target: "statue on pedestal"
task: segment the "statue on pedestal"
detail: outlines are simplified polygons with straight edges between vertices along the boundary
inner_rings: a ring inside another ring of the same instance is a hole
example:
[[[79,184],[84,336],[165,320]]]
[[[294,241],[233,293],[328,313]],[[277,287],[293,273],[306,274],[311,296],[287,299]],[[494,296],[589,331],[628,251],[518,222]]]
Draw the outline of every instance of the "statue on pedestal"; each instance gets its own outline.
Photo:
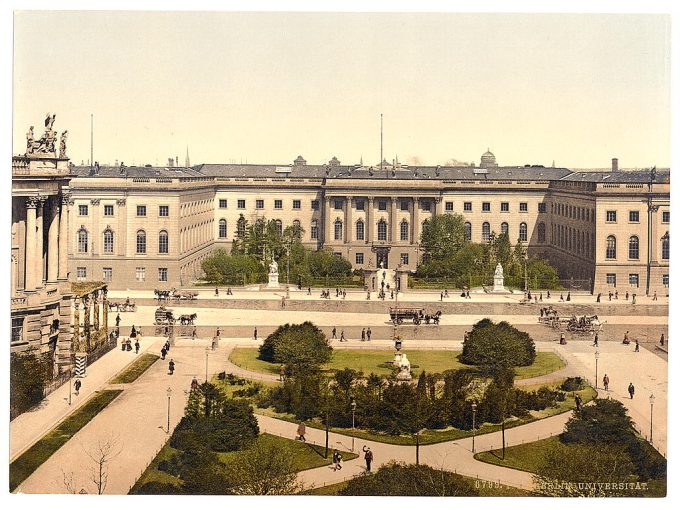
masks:
[[[269,279],[267,287],[270,288],[280,288],[279,280],[278,265],[274,258],[272,254],[272,259],[269,265]]]
[[[400,371],[397,375],[397,380],[402,381],[410,381],[412,378],[410,371],[411,367],[410,361],[408,360],[407,356],[404,352],[401,357],[400,366]]]
[[[272,259],[270,264],[269,265],[269,274],[278,274],[278,265],[274,258],[272,254]]]
[[[62,132],[61,137],[60,144],[59,157],[61,158],[65,158],[66,156],[66,140],[68,135],[68,131],[66,130]]]
[[[493,292],[501,292],[505,291],[504,286],[504,275],[502,266],[499,262],[496,267],[494,275]]]

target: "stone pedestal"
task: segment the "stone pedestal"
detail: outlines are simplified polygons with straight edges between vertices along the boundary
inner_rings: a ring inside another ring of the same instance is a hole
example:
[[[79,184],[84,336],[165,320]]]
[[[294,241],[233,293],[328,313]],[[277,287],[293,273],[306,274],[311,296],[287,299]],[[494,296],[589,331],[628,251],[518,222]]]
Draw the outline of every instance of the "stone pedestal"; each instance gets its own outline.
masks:
[[[270,272],[269,275],[269,280],[267,286],[267,288],[280,288],[279,280],[279,276],[278,272]]]
[[[494,279],[493,292],[505,292],[504,283],[504,277],[502,276],[495,276]]]

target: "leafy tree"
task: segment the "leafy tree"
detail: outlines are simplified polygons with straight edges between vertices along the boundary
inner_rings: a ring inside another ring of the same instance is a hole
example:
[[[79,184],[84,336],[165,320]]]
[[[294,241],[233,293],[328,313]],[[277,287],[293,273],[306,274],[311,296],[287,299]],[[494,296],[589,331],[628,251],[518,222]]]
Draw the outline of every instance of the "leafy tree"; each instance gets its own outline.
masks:
[[[261,440],[255,442],[248,448],[236,454],[234,458],[230,460],[226,469],[231,486],[229,493],[240,495],[287,495],[294,494],[300,491],[302,487],[298,484],[294,463],[294,455],[289,447],[277,445]]]
[[[51,371],[51,363],[46,356],[36,355],[32,353],[28,354],[21,353],[11,353],[10,364],[10,407],[12,416],[18,415],[27,410],[42,400],[45,386],[50,379]]]
[[[209,282],[220,285],[239,285],[251,281],[263,281],[266,276],[262,263],[255,258],[244,254],[238,253],[227,254],[223,249],[216,250],[202,262],[202,268],[206,278]]]
[[[536,355],[534,342],[528,334],[515,328],[505,321],[495,324],[489,319],[483,319],[476,324],[463,344],[463,350],[460,359],[463,363],[480,366],[484,370],[493,373],[516,366],[528,366],[534,362]]]
[[[565,430],[561,436],[563,442],[568,443],[594,444],[596,443],[627,444],[636,437],[632,428],[632,421],[626,413],[626,409],[620,401],[612,399],[595,399],[591,405],[584,406],[573,414],[565,426]]]
[[[465,243],[464,216],[457,214],[445,214],[438,215],[425,221],[423,227],[421,234],[421,247],[424,252],[424,256],[429,259],[440,260],[445,258],[449,255],[458,251]]]
[[[324,333],[309,321],[298,325],[292,325],[280,334],[274,344],[274,362],[281,363],[285,366],[287,376],[301,372],[309,372],[318,371],[322,365],[331,359],[332,350]]]
[[[435,469],[425,465],[406,464],[391,462],[380,468],[374,475],[351,478],[339,493],[340,495],[355,496],[475,496],[479,493],[470,483],[461,476],[447,471]]]

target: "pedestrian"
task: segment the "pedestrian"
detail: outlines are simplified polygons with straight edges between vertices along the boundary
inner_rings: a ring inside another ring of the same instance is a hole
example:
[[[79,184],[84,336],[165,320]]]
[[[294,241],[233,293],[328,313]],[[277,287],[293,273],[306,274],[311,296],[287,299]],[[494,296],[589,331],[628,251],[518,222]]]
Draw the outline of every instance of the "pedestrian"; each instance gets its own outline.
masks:
[[[635,348],[634,352],[639,352],[640,350],[640,346],[639,341],[637,338],[635,341]]]
[[[370,326],[367,330],[367,341],[370,341],[371,340],[371,336],[372,332],[371,333],[371,329]]]
[[[336,339],[337,338],[336,333],[336,327],[334,326],[332,330],[332,339]]]
[[[628,391],[631,399],[633,399],[634,398],[635,388],[632,382],[630,384],[629,382]]]
[[[364,445],[362,450],[365,454],[364,457],[366,465],[366,471],[370,473],[371,471],[371,464],[373,460],[373,455],[371,449],[365,445]]]
[[[80,395],[79,394],[79,391],[81,387],[82,384],[80,379],[76,379],[74,386],[76,396]]]
[[[306,427],[304,423],[305,422],[300,422],[300,423],[297,429],[297,435],[296,439],[306,442],[305,434],[306,432]]]
[[[394,299],[394,292],[395,291],[391,290],[390,299]]]
[[[616,290],[614,295],[614,299],[617,300],[618,300],[618,290]]]
[[[551,297],[550,291],[548,289],[547,294],[547,299],[550,299]]]
[[[283,364],[280,368],[279,374],[279,378],[280,382],[284,382],[285,374],[285,370]]]
[[[541,308],[540,311],[540,317],[543,317],[544,315],[544,308]]]
[[[333,455],[333,459],[334,471],[336,471],[342,469],[341,462],[342,458],[340,454],[337,450],[334,450]]]
[[[218,287],[215,287],[215,296],[219,296],[219,292]]]
[[[561,292],[559,301],[561,302],[565,301],[564,300],[563,294]]]
[[[168,340],[167,339],[164,346],[166,350],[166,352],[169,352],[170,348],[170,341]]]
[[[626,345],[630,343],[630,341],[628,335],[629,332],[627,330],[625,334],[624,333],[624,338],[622,343]]]
[[[124,351],[126,350],[126,341],[124,338],[121,342],[121,350]]]
[[[138,338],[135,342],[135,353],[137,354],[139,353],[140,345]]]
[[[258,340],[257,335],[257,329],[255,326],[254,330],[253,335],[255,341],[257,341]]]
[[[161,356],[162,360],[166,360],[165,359],[167,353],[167,349],[166,351],[165,345],[161,350]]]
[[[233,295],[233,293],[231,287],[228,287],[227,290],[227,295]]]
[[[565,335],[562,333],[560,337],[560,342],[559,340],[560,345],[566,345],[567,342],[566,341]]]
[[[636,303],[636,295],[634,292],[632,295],[632,304],[635,305]]]
[[[343,289],[343,299],[347,298],[346,297],[346,290]]]
[[[362,328],[361,336],[361,340],[362,342],[365,341],[366,337],[366,329],[364,328]]]
[[[608,300],[611,301],[612,299],[612,293],[613,292],[609,291],[608,296]]]
[[[609,391],[609,378],[607,374],[605,374],[603,378],[603,384],[605,391]]]
[[[137,331],[134,325],[132,325],[130,336],[130,338],[135,338],[137,335]]]
[[[341,330],[340,341],[341,342],[347,341],[345,339],[344,333],[344,330]]]
[[[534,294],[534,303],[537,304],[538,302],[538,296]]]
[[[191,389],[192,391],[198,388],[199,384],[197,379],[196,376],[194,376],[191,382]]]
[[[220,337],[221,332],[219,327],[217,327],[216,330],[216,337]]]
[[[596,302],[599,303],[601,302],[601,293],[598,293]]]
[[[532,295],[530,291],[528,291],[527,294],[527,298],[530,302],[532,299]]]
[[[218,336],[216,336],[212,338],[211,346],[211,350],[214,351],[216,350],[218,343]]]
[[[542,291],[539,295],[539,302],[543,302],[543,296]]]
[[[281,308],[285,308],[286,305],[285,296],[282,296],[281,301]]]
[[[466,293],[466,297],[467,299],[471,299],[469,290],[467,290]]]
[[[581,410],[582,400],[580,396],[581,395],[576,394],[574,398],[575,402],[576,410],[579,411]]]
[[[568,303],[571,299],[570,292],[569,290],[567,296],[566,300]]]
[[[655,290],[653,296],[652,300],[655,301],[659,300],[658,299],[657,297],[657,293]]]
[[[660,339],[660,345],[663,346],[664,346],[665,341],[665,337],[663,333],[662,332]]]
[[[595,333],[593,346],[595,347],[599,347],[599,346],[598,339],[599,341],[598,333]]]
[[[630,300],[629,299],[629,293],[627,290],[625,296],[626,301]]]
[[[192,340],[196,340],[197,336],[197,328],[194,326],[192,330]]]
[[[171,359],[169,363],[169,375],[173,375],[175,367],[175,364],[173,359]]]
[[[121,318],[119,312],[116,317],[116,327],[118,327],[120,326]]]
[[[366,299],[369,300],[370,300],[370,291],[367,291],[367,295]]]
[[[443,301],[443,299],[444,295],[443,292],[441,293],[440,294],[440,301],[444,302]]]
[[[311,287],[308,287],[307,295],[311,295]]]

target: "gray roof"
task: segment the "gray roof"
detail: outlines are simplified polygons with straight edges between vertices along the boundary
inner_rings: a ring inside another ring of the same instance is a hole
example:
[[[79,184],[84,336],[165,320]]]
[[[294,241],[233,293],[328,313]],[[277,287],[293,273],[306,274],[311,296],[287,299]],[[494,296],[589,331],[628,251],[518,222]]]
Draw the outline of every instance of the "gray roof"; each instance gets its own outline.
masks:
[[[98,175],[93,175],[93,169],[89,166],[72,166],[71,171],[80,177],[94,177],[117,178],[123,176],[135,178],[138,177],[164,177],[168,178],[175,177],[204,177],[204,175],[192,168],[182,167],[126,166],[122,167],[105,165],[99,167]],[[121,173],[123,169],[125,173]]]
[[[594,182],[631,183],[646,183],[650,182],[651,176],[651,170],[622,170],[614,172],[610,171],[606,171],[572,172],[560,180],[571,181]],[[656,171],[654,183],[670,183],[670,169],[660,169]]]

